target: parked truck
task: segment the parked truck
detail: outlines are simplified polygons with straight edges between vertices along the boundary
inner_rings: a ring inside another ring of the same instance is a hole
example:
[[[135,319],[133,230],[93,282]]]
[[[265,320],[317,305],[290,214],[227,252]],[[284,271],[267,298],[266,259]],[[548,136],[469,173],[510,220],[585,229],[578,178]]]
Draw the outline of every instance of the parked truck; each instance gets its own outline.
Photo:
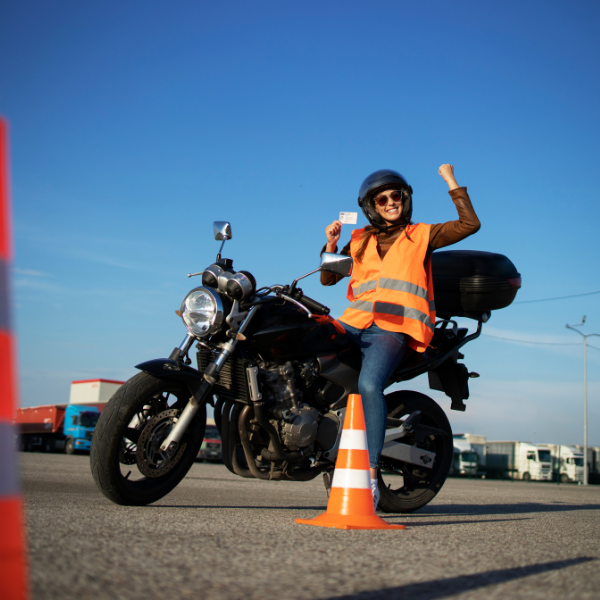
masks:
[[[486,453],[485,436],[472,434],[455,434],[453,437],[453,459],[450,474],[455,476],[486,477]]]
[[[528,442],[510,441],[496,441],[486,443],[486,463],[488,476],[503,479],[509,478],[513,479],[551,481],[553,476],[552,469],[552,456],[549,447],[539,447]]]
[[[554,480],[564,483],[574,482],[575,483],[583,483],[583,452],[578,450],[576,446],[570,445],[544,444],[543,447],[548,448],[552,455],[553,464]]]
[[[67,405],[50,405],[17,409],[15,423],[18,433],[18,448],[23,451],[42,451],[46,452],[63,451],[69,454],[73,454],[77,451],[89,451],[93,432],[101,411],[95,407],[69,404]]]
[[[594,446],[587,446],[588,484],[600,484],[600,447]],[[575,448],[583,454],[583,445],[576,445]]]

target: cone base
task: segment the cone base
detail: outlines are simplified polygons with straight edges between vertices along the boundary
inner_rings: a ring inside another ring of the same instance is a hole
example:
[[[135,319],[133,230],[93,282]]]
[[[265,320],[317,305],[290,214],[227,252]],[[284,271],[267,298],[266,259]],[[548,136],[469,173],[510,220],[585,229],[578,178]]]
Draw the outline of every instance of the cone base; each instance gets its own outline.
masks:
[[[360,529],[364,530],[385,529],[406,529],[405,525],[393,525],[388,523],[376,515],[350,516],[346,515],[333,515],[326,512],[313,519],[295,519],[295,523],[349,530],[355,530]]]

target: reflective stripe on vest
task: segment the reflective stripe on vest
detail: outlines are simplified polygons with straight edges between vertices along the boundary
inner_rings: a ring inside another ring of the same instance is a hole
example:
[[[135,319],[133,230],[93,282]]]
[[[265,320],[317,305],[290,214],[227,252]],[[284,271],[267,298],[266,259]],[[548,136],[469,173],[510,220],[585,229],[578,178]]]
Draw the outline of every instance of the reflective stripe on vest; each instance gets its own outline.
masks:
[[[431,323],[430,316],[416,309],[390,303],[382,302],[375,302],[374,312],[379,313],[400,316],[417,320],[423,323],[427,327],[433,331],[434,327]]]
[[[372,280],[363,283],[359,285],[352,288],[355,297],[356,297],[365,292],[371,290],[377,289],[377,280]]]
[[[426,326],[433,331],[434,327],[431,322],[430,316],[416,309],[406,307],[399,305],[383,302],[376,302],[375,305],[369,301],[356,300],[349,305],[349,308],[370,313],[374,312],[379,313],[406,317],[420,321]]]
[[[379,283],[379,288],[387,289],[409,293],[417,296],[426,300],[428,300],[428,294],[427,290],[417,285],[407,281],[388,278],[380,278]]]
[[[372,313],[373,311],[373,302],[357,300],[350,304],[349,308],[356,310]]]

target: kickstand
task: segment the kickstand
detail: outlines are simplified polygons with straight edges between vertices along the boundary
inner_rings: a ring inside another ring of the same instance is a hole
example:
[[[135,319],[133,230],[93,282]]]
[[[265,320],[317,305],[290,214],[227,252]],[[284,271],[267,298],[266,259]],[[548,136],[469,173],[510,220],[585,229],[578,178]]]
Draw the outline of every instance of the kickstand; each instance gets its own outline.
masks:
[[[330,471],[327,471],[323,472],[323,479],[324,485],[326,489],[327,497],[329,498],[331,486],[332,477]]]

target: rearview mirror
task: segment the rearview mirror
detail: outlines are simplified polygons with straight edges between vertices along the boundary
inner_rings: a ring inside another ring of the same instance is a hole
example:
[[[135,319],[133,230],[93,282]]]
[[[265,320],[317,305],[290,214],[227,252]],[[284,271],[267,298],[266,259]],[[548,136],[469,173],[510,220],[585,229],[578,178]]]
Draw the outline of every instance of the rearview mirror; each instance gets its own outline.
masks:
[[[320,270],[338,275],[338,276],[347,277],[352,274],[353,266],[353,261],[352,257],[338,254],[324,252],[321,256],[321,263]]]
[[[230,223],[225,221],[217,221],[213,223],[214,238],[218,241],[224,240],[228,240],[232,238],[232,232]]]

